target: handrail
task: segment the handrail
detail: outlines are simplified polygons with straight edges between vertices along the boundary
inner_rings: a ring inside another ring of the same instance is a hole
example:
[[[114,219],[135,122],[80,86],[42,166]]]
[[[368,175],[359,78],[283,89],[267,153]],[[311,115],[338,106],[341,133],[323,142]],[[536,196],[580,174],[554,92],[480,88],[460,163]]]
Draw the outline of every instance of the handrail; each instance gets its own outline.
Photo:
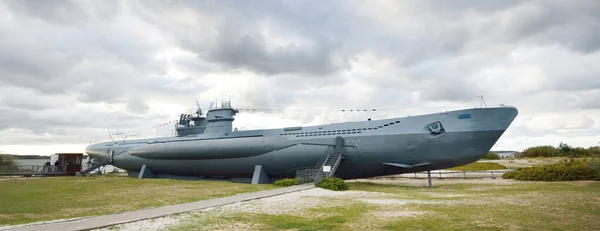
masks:
[[[497,178],[501,178],[504,173],[517,171],[513,169],[503,169],[501,170],[467,170],[461,171],[445,170],[431,171],[431,176],[440,179],[445,179],[443,178],[452,179],[457,179],[459,178],[466,179],[473,178],[471,179],[480,178],[490,178],[494,179]],[[405,173],[396,175],[384,176],[372,177],[375,179],[394,179],[399,178],[422,179],[427,178],[427,174],[426,170],[421,172]]]
[[[34,175],[66,175],[66,166],[62,165],[61,166],[49,165],[4,165],[0,167],[0,175],[27,175],[25,176]]]

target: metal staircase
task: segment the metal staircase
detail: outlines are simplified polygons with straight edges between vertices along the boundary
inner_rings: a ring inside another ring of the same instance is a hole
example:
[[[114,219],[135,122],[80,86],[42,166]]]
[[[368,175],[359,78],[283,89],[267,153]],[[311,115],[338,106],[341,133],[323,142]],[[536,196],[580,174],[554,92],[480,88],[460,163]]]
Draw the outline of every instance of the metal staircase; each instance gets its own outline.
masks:
[[[333,177],[343,157],[344,151],[345,150],[344,143],[344,139],[338,136],[335,141],[336,143],[332,154],[328,155],[319,167],[319,164],[315,170],[316,172],[314,176],[314,182],[317,182],[324,178]]]
[[[100,167],[107,165],[108,165],[112,162],[108,161],[104,161],[102,162],[97,162],[93,163],[90,167],[80,172],[83,175],[87,174],[95,170]]]
[[[110,146],[107,151],[105,155],[104,161],[92,163],[92,166],[80,172],[81,175],[84,175],[89,173],[103,166],[104,166],[112,164],[113,157],[114,155],[114,151],[112,148],[112,146]],[[117,145],[115,141],[113,145]],[[119,153],[120,154],[123,152]]]

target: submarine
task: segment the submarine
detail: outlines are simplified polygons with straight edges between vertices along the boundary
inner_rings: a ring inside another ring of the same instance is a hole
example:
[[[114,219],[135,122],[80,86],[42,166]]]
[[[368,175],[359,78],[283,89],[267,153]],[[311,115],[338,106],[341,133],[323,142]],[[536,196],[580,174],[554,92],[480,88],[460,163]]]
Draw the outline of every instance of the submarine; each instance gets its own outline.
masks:
[[[194,113],[180,114],[175,126],[176,136],[104,142],[90,145],[84,151],[97,161],[97,165],[111,165],[126,170],[129,176],[141,178],[206,179],[225,179],[238,182],[269,183],[276,179],[297,177],[307,174],[312,178],[335,177],[346,179],[364,178],[449,168],[477,161],[489,151],[517,116],[518,110],[511,106],[480,107],[413,116],[326,124],[313,126],[297,126],[272,129],[244,130],[233,129],[234,116],[241,111],[232,107],[230,101],[212,107],[204,114],[200,108]]]

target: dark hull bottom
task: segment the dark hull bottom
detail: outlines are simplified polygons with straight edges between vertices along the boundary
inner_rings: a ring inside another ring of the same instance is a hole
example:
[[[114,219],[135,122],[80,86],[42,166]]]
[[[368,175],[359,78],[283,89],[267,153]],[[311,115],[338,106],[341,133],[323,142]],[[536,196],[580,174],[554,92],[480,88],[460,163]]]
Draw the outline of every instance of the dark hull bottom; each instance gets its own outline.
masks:
[[[448,168],[463,165],[476,161],[486,154],[499,138],[504,131],[478,131],[474,132],[450,132],[433,139],[426,134],[393,135],[345,138],[347,144],[354,147],[347,147],[347,157],[340,165],[335,175],[344,179],[353,179]],[[297,145],[292,147],[249,158],[218,159],[212,160],[156,160],[137,158],[126,153],[120,156],[115,157],[114,165],[129,171],[135,177],[145,163],[160,178],[191,179],[251,179],[255,165],[262,165],[272,179],[295,177],[297,170],[315,167],[318,162],[327,156],[328,147],[316,145]],[[402,168],[385,165],[381,162],[388,162],[412,165],[426,162],[430,165],[413,168]]]

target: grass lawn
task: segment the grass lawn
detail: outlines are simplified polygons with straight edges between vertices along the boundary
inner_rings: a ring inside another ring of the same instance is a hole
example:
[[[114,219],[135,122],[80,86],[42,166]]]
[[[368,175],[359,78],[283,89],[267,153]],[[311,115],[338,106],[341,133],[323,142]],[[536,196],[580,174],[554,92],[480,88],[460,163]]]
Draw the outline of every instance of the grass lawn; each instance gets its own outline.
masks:
[[[552,183],[542,182],[519,182],[514,184],[500,185],[459,184],[453,185],[444,185],[431,189],[419,187],[362,183],[350,184],[354,189],[395,194],[402,198],[417,201],[403,206],[402,210],[417,211],[423,212],[422,215],[389,220],[381,223],[384,230],[596,230],[600,225],[600,182],[556,182]]]
[[[256,185],[218,181],[192,181],[161,179],[139,179],[123,176],[106,176],[70,177],[20,178],[0,178],[0,225],[12,225],[40,221],[116,213],[154,207],[228,196],[243,193],[276,188],[271,185]]]
[[[194,213],[182,219],[177,223],[166,228],[170,230],[401,230],[596,230],[600,225],[600,182],[532,182],[504,181],[500,184],[472,184],[462,183],[443,185],[431,188],[390,183],[349,182],[351,190],[343,192],[305,191],[305,196],[248,202],[244,205],[234,206]]]

